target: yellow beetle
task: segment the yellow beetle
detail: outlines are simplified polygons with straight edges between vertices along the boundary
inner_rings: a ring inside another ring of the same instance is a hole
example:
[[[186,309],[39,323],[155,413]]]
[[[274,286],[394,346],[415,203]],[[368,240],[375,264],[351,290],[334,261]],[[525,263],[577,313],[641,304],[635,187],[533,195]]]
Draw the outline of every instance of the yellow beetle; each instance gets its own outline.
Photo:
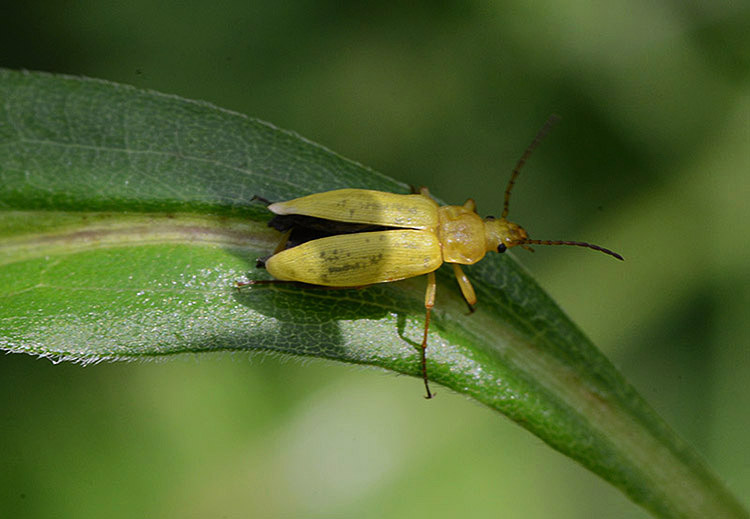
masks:
[[[501,252],[518,245],[528,249],[528,244],[559,245],[573,245],[595,249],[622,260],[619,254],[590,243],[530,239],[522,227],[507,220],[511,190],[523,164],[554,122],[551,117],[517,163],[505,192],[504,210],[500,218],[488,217],[483,219],[477,214],[475,202],[470,198],[461,206],[439,206],[424,188],[417,194],[407,195],[360,189],[342,189],[314,194],[283,202],[271,203],[266,207],[277,216],[268,224],[284,232],[281,242],[272,255],[261,263],[275,279],[239,282],[238,287],[262,283],[296,282],[325,287],[360,287],[377,283],[391,282],[424,274],[429,275],[425,299],[426,316],[421,351],[421,369],[428,399],[432,397],[427,377],[426,350],[431,310],[434,306],[436,291],[435,271],[444,263],[451,263],[462,293],[469,305],[477,303],[475,291],[459,265],[471,265],[481,260],[488,251]],[[296,229],[313,229],[312,233],[299,238],[292,238]]]

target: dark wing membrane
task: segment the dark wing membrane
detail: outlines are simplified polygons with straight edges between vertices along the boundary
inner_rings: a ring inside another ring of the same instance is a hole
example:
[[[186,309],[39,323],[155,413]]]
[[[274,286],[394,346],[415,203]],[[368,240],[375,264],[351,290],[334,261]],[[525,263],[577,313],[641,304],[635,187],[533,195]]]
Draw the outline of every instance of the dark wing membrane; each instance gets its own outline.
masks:
[[[292,230],[285,248],[288,249],[313,240],[336,235],[387,230],[387,227],[370,224],[361,224],[335,221],[303,215],[275,215],[267,225],[281,232]]]

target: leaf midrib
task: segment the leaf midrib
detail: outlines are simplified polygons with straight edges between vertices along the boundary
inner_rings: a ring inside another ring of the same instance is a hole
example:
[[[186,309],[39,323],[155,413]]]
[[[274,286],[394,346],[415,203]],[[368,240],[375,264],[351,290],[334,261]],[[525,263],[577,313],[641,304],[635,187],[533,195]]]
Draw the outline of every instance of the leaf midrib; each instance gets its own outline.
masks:
[[[182,213],[117,213],[95,212],[81,214],[60,212],[58,216],[72,221],[55,228],[55,215],[47,211],[12,211],[5,213],[15,218],[32,220],[41,213],[50,223],[50,229],[37,229],[33,232],[3,239],[0,243],[0,265],[63,253],[67,254],[105,248],[169,243],[214,245],[234,248],[251,247],[272,248],[277,240],[276,233],[261,223],[242,218]]]

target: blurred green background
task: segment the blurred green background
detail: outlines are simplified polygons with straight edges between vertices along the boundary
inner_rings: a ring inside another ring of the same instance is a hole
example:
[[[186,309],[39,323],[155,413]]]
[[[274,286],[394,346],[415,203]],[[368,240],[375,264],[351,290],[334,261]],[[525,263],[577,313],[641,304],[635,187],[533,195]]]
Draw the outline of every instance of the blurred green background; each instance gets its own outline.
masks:
[[[20,2],[5,6],[0,41],[0,66],[96,77],[215,103],[291,130],[406,183],[429,186],[435,195],[454,204],[474,196],[482,213],[499,214],[504,187],[514,163],[551,112],[564,117],[526,166],[514,193],[510,214],[537,238],[588,240],[624,254],[624,264],[580,249],[538,247],[535,255],[520,250],[516,255],[667,420],[698,449],[739,497],[750,506],[750,313],[750,179],[750,3],[728,1],[499,2],[455,1],[396,3],[309,1],[245,2],[132,2]],[[419,380],[319,361],[229,354],[175,358],[165,362],[76,366],[16,355],[0,357],[0,517],[409,517],[638,518],[648,516],[614,489],[512,423],[443,389],[432,403],[422,400]]]

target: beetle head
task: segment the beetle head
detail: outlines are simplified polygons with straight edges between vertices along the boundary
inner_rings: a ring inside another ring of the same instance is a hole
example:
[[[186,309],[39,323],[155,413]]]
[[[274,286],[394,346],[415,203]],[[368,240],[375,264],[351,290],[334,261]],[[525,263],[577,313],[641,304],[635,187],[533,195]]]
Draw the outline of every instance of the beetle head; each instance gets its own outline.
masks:
[[[484,218],[485,230],[486,251],[504,252],[508,248],[519,245],[523,248],[532,251],[530,244],[541,245],[563,245],[584,247],[602,252],[623,261],[622,256],[615,252],[597,245],[585,242],[554,240],[543,240],[529,239],[526,231],[520,226],[503,218],[497,219],[493,217]]]
[[[485,227],[486,251],[503,252],[508,248],[518,245],[522,245],[528,241],[528,233],[519,225],[509,221],[504,218],[496,219],[492,217],[488,217],[484,219]]]

